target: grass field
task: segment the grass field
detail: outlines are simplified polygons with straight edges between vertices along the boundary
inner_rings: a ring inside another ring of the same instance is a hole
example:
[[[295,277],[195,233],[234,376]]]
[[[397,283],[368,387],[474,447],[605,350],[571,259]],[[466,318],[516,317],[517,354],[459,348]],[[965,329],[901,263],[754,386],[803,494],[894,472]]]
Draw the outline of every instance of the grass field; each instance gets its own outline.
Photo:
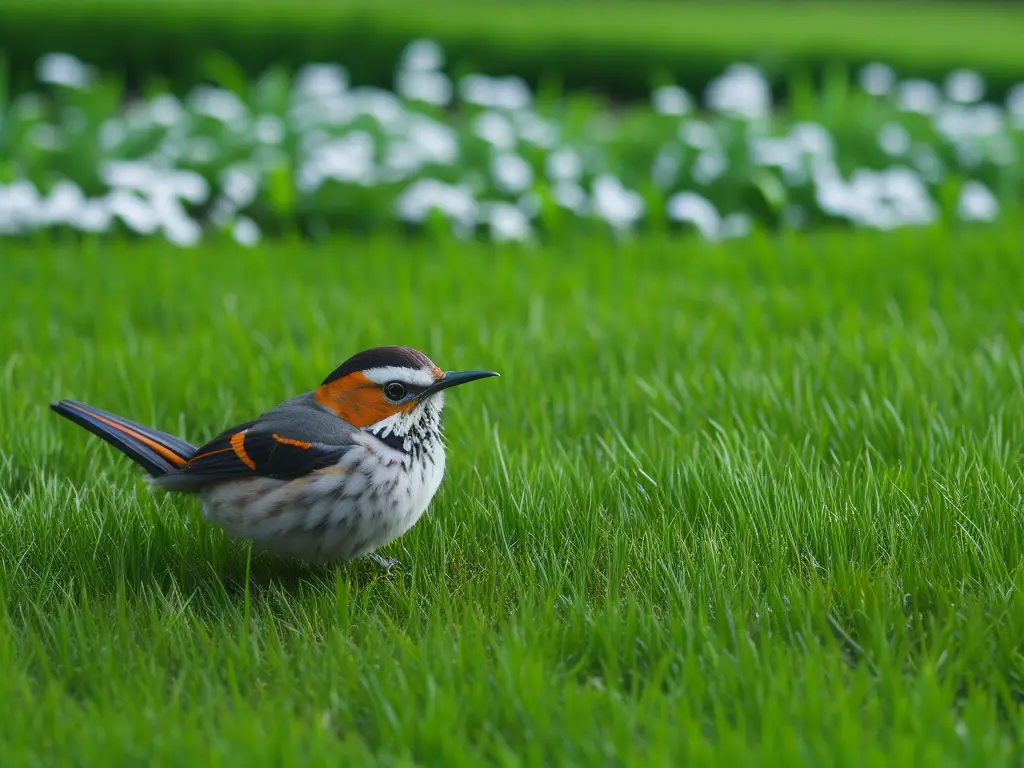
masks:
[[[1018,220],[996,229],[819,235],[716,245],[648,237],[613,248],[598,238],[532,251],[472,244],[414,244],[386,238],[309,247],[281,242],[248,252],[226,246],[181,251],[153,244],[3,246],[0,288],[0,765],[129,765],[384,764],[823,764],[1019,765],[1024,734],[1024,527],[1021,522],[1024,431],[1024,258]],[[152,496],[125,458],[46,410],[49,399],[72,397],[199,440],[313,385],[351,352],[380,342],[419,345],[442,366],[497,368],[504,377],[460,390],[448,399],[449,475],[423,522],[381,553],[402,563],[389,573],[369,562],[314,570],[258,555],[206,525],[193,501]]]

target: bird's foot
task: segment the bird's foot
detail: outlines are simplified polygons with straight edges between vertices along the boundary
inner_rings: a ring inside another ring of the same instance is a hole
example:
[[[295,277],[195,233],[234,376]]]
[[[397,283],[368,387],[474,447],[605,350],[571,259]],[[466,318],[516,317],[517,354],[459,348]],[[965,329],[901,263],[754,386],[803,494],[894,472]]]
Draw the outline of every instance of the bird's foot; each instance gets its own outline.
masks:
[[[375,553],[371,553],[367,556],[381,566],[390,571],[393,566],[398,565],[399,561],[396,559],[386,559]]]

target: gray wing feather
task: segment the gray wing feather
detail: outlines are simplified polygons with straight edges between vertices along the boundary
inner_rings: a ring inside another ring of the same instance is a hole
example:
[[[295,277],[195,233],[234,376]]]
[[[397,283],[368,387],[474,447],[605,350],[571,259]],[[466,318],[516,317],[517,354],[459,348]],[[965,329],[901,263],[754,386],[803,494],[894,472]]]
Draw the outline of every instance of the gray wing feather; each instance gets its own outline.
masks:
[[[213,483],[249,477],[264,477],[289,480],[335,464],[356,444],[357,429],[320,405],[309,392],[287,401],[267,411],[256,419],[229,429],[199,448],[194,457],[184,467],[154,480],[154,484],[168,490],[195,491]]]

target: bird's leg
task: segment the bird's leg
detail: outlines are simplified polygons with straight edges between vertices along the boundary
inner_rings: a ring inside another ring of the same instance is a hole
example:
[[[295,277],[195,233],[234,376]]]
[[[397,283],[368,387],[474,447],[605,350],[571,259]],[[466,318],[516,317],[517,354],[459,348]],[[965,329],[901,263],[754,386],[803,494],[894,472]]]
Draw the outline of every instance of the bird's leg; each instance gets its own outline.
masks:
[[[370,553],[368,557],[389,571],[394,566],[400,562],[395,559],[386,559],[375,553]]]

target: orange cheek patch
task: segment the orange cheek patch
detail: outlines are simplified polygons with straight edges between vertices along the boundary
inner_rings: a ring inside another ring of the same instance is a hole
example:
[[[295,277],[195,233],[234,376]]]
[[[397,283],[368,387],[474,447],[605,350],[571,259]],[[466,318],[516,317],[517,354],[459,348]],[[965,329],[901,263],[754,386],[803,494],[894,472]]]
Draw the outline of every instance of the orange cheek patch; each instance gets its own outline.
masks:
[[[317,402],[329,408],[347,422],[358,428],[363,428],[378,422],[400,412],[411,410],[415,405],[415,401],[398,406],[388,402],[384,397],[380,386],[372,382],[361,372],[355,372],[318,388],[314,395]]]

